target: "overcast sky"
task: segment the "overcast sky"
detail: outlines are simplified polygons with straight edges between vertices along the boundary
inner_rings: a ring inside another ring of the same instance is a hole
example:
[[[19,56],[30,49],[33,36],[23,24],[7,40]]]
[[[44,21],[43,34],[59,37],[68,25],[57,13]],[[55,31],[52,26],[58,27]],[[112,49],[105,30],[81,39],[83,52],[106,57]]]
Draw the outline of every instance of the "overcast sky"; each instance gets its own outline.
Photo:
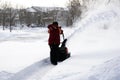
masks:
[[[70,0],[4,0],[2,1],[6,1],[10,2],[10,3],[15,5],[16,4],[23,5],[24,7],[37,6],[49,6],[47,7],[52,6],[57,6],[61,7],[59,6],[65,7],[67,2]]]

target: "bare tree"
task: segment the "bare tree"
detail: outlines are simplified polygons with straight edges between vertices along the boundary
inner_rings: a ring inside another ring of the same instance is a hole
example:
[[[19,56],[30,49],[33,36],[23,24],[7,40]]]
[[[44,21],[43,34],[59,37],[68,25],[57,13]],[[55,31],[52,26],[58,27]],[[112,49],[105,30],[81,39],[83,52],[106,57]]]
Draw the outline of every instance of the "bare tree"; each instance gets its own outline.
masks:
[[[6,2],[2,4],[2,19],[3,31],[5,28],[5,26],[9,26],[10,32],[12,31],[12,25],[14,25],[14,21],[17,13],[17,9],[12,8],[12,7],[11,3]]]
[[[81,14],[81,7],[80,9],[81,5],[79,0],[69,0],[68,6],[69,12],[68,20],[69,18],[72,26],[72,23],[73,25],[74,20],[80,16]]]
[[[25,24],[25,9],[21,8],[21,10],[20,8],[18,12],[19,18],[19,20],[21,25],[24,24]]]
[[[8,6],[7,2],[3,3],[1,3],[1,20],[3,28],[4,31],[5,29],[7,17],[7,9],[9,5]]]
[[[12,30],[12,25],[15,25],[15,20],[17,13],[17,9],[12,8],[11,3],[9,3],[9,7],[7,8],[8,16],[8,22],[10,30],[11,33]]]

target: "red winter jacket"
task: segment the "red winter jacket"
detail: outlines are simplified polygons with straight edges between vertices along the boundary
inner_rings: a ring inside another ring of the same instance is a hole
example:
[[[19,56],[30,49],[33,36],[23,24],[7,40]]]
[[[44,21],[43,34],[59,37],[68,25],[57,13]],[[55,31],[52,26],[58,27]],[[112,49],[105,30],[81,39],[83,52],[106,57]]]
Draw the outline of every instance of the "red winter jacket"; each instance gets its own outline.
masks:
[[[58,44],[59,46],[60,42],[60,37],[61,29],[59,27],[52,24],[48,25],[48,30],[49,36],[48,43],[49,45],[54,44]]]

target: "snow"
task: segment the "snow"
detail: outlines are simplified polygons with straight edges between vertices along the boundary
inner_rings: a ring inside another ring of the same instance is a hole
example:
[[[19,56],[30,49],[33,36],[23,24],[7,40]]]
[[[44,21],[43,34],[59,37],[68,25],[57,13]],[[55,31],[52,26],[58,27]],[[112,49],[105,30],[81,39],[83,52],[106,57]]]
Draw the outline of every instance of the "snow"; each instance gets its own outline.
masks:
[[[10,32],[6,30],[5,32],[1,31],[1,41],[0,46],[1,50],[0,61],[1,65],[0,67],[0,71],[4,70],[10,72],[14,73],[19,71],[20,70],[33,63],[36,61],[38,61],[42,58],[47,57],[45,56],[50,56],[48,55],[49,53],[49,48],[46,42],[47,41],[47,37],[46,38],[44,41],[44,37],[46,36],[48,36],[49,35],[45,34],[43,32],[47,32],[47,29],[41,29],[39,33],[39,28],[38,30],[37,28],[38,32],[36,30],[32,30],[34,32],[31,32],[31,30],[27,30],[24,31],[20,30],[16,30],[11,33]],[[41,33],[43,33],[43,34],[41,36]],[[42,41],[41,39],[42,37]],[[47,52],[46,50],[47,48]]]
[[[32,8],[27,8],[27,11],[32,13],[36,13],[36,11]]]
[[[14,74],[6,72],[7,71],[4,71],[0,72],[0,80],[5,80],[13,76]]]
[[[113,59],[107,61],[103,64],[100,65],[100,67],[95,67],[89,71],[92,71],[92,73],[89,72],[88,75],[89,73],[88,77],[87,75],[85,79],[82,80],[119,80],[120,71],[119,73],[120,68],[118,67],[120,67],[119,63],[120,59],[120,57],[115,57],[117,58]]]
[[[63,27],[64,33],[65,33],[65,37],[68,38],[67,46],[69,50],[70,53],[71,51],[71,57],[63,62],[59,62],[57,66],[52,65],[49,60],[49,47],[47,41],[48,37],[47,28],[26,28],[14,30],[10,33],[8,30],[2,31],[1,27],[0,34],[0,66],[0,80],[53,80],[119,80],[120,70],[120,35],[120,21],[120,12],[119,5],[120,7],[118,0],[113,0],[108,4],[106,4],[108,0],[104,0],[103,2],[99,0],[97,1],[91,0],[91,7],[89,7],[88,11],[82,16],[82,20],[78,20],[74,25],[75,26],[71,28],[67,28]],[[4,75],[7,74],[9,75]]]

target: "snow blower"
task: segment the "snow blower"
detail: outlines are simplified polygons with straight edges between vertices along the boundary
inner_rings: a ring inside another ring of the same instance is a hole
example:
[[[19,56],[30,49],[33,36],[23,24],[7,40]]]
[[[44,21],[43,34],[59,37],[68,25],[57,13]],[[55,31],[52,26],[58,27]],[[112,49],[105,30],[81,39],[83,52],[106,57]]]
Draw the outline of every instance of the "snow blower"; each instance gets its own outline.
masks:
[[[68,48],[66,46],[67,39],[64,39],[64,34],[62,35],[63,37],[63,41],[60,47],[59,48],[58,61],[63,61],[68,58],[70,57],[70,53],[68,52]]]

